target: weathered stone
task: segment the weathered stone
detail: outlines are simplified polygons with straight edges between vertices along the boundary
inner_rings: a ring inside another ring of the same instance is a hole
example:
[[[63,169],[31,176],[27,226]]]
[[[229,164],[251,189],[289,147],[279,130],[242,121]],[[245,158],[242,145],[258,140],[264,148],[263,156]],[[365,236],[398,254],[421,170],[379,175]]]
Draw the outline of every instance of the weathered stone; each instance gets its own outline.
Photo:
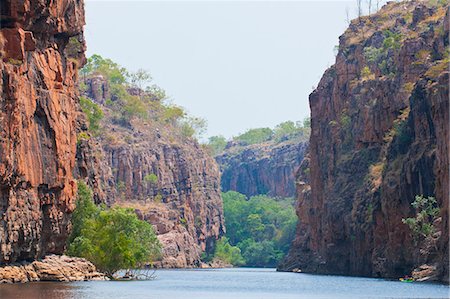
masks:
[[[290,140],[279,143],[273,142],[268,142],[241,147],[231,146],[226,149],[223,153],[216,157],[221,169],[221,187],[224,192],[231,190],[250,196],[262,194],[266,194],[270,196],[291,197],[295,196],[295,174],[307,150],[308,142],[293,140]]]
[[[155,264],[160,267],[177,268],[199,266],[202,251],[212,251],[216,240],[225,233],[222,203],[220,195],[220,176],[218,166],[197,141],[181,136],[174,128],[158,130],[158,123],[134,118],[126,126],[115,123],[109,116],[112,112],[104,105],[106,92],[92,93],[98,86],[102,86],[102,90],[109,90],[107,82],[100,77],[86,78],[87,90],[85,95],[100,105],[106,116],[102,123],[102,132],[99,137],[79,142],[77,156],[78,167],[76,173],[78,177],[85,178],[94,191],[94,198],[97,203],[103,202],[108,204],[134,208],[138,217],[152,224],[163,246],[163,260]],[[158,181],[152,182],[145,178],[152,174]]]
[[[44,259],[34,261],[30,263],[14,264],[10,266],[0,267],[0,283],[22,283],[34,281],[74,281],[97,280],[109,280],[104,274],[97,272],[95,266],[87,260],[80,258],[75,258],[66,256],[48,255]]]
[[[73,0],[65,0],[54,2],[39,0],[34,1],[4,0],[1,5],[0,54],[0,249],[0,263],[9,263],[19,260],[30,260],[41,257],[49,253],[63,253],[70,227],[70,214],[73,210],[76,187],[72,174],[75,164],[76,140],[75,122],[78,108],[77,90],[75,86],[79,64],[83,62],[84,56],[68,59],[63,50],[70,36],[81,34],[84,23],[83,1]]]
[[[421,264],[436,265],[433,278],[448,282],[448,245],[449,229],[448,222],[449,170],[448,150],[449,130],[449,84],[448,61],[441,60],[448,45],[448,7],[424,8],[425,2],[412,1],[388,4],[373,16],[363,18],[361,24],[356,19],[340,39],[340,48],[335,65],[326,71],[317,88],[310,96],[312,131],[310,140],[309,173],[299,170],[297,182],[298,201],[297,212],[299,219],[296,238],[287,257],[280,266],[281,270],[301,269],[307,272],[399,278],[409,274]],[[402,219],[415,216],[416,211],[410,206],[416,195],[435,196],[440,209],[440,219],[435,222],[437,232],[429,237],[414,236],[408,226],[402,223]],[[364,55],[364,48],[379,43],[385,29],[400,33],[402,41],[399,51],[391,51],[393,74],[383,75]],[[373,73],[365,77],[361,76],[363,68],[369,65]],[[405,21],[413,11],[417,22]]]

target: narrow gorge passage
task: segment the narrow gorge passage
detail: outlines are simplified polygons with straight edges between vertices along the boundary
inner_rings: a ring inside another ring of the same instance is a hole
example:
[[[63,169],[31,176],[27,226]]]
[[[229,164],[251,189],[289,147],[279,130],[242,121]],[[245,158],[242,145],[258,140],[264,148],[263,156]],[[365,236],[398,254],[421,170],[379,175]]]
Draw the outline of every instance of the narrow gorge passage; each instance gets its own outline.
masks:
[[[1,0],[0,17],[0,298],[85,298],[449,298],[449,278],[449,59],[450,10],[447,0],[321,2],[295,1],[163,1]]]

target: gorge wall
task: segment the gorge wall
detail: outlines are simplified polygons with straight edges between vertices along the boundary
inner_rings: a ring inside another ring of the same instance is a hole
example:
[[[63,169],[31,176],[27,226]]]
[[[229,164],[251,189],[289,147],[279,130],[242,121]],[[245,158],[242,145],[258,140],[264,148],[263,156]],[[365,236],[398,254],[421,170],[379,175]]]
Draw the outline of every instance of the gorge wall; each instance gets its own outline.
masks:
[[[326,71],[316,89],[310,96],[312,131],[310,139],[310,155],[303,162],[297,177],[297,212],[299,219],[296,236],[290,252],[278,269],[283,270],[300,269],[305,272],[397,278],[409,274],[422,264],[430,279],[448,281],[448,260],[449,147],[449,96],[448,47],[449,23],[448,6],[441,4],[433,5],[426,1],[389,3],[375,14],[354,20],[341,38],[335,65]],[[436,230],[431,236],[414,238],[408,226],[402,223],[403,218],[414,217],[416,212],[411,205],[416,195],[435,196],[441,212],[434,222]]]
[[[250,197],[255,195],[264,194],[275,197],[291,197],[295,196],[295,174],[307,150],[308,143],[302,140],[293,139],[280,142],[269,141],[263,143],[250,145],[243,147],[229,147],[222,153],[215,157],[221,168],[221,187],[224,192],[231,190],[236,191]]]
[[[70,214],[73,210],[76,187],[72,172],[75,166],[76,138],[76,120],[78,113],[78,103],[76,82],[78,67],[84,60],[84,45],[83,32],[84,18],[83,1],[73,0],[63,0],[49,4],[45,1],[34,1],[2,0],[0,11],[1,28],[0,33],[0,213],[0,264],[13,262],[19,260],[32,260],[50,253],[62,254],[70,228]]]
[[[224,234],[224,221],[220,188],[220,176],[218,166],[212,157],[192,138],[183,136],[179,128],[169,123],[154,119],[151,115],[147,118],[134,117],[128,122],[117,121],[113,103],[121,100],[110,93],[109,83],[102,76],[94,75],[84,81],[87,87],[84,95],[99,105],[105,115],[101,124],[101,131],[97,136],[79,140],[77,157],[78,165],[77,176],[86,177],[87,182],[93,189],[96,203],[105,202],[109,205],[114,205],[134,208],[139,217],[153,225],[163,248],[163,258],[156,266],[170,268],[190,267],[201,266],[201,253],[213,251],[216,240]],[[141,99],[153,98],[151,94],[129,88],[128,94],[140,94]],[[154,105],[159,105],[152,99]]]
[[[100,134],[88,133],[89,121],[81,110],[79,95],[78,70],[86,61],[84,55],[85,47],[83,35],[84,17],[83,1],[65,0],[54,2],[5,0],[0,7],[1,28],[0,33],[0,97],[0,264],[39,259],[49,254],[63,254],[71,227],[70,216],[74,209],[78,179],[85,180],[93,189],[95,202],[134,208],[139,217],[152,223],[164,248],[163,257],[158,266],[171,267],[199,266],[202,252],[212,250],[215,242],[224,232],[222,204],[220,196],[220,176],[217,164],[194,139],[183,137],[173,126],[133,119],[125,124],[116,122],[116,112],[108,108],[104,101],[111,100],[107,82],[95,76],[85,82],[92,88],[85,93],[105,111]]]

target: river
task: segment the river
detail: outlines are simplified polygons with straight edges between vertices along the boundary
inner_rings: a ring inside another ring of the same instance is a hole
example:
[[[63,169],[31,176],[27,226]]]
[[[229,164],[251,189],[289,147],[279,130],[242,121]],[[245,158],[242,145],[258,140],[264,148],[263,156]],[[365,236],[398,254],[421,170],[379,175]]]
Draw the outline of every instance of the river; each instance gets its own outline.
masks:
[[[339,299],[360,298],[449,298],[449,287],[444,285],[424,283],[405,283],[380,279],[353,277],[317,275],[298,273],[285,273],[277,272],[273,269],[241,268],[236,269],[188,270],[158,270],[156,279],[152,281],[115,281],[59,283],[51,282],[43,282],[23,284],[0,285],[0,299],[139,299],[143,298],[154,299],[229,299],[272,299],[335,298]]]

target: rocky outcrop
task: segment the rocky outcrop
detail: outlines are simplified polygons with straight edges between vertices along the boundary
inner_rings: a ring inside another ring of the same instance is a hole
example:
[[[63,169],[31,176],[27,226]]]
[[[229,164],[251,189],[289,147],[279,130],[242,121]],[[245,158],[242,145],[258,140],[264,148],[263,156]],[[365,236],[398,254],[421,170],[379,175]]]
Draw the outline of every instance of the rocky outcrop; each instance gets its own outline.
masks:
[[[153,225],[163,248],[163,258],[155,266],[170,268],[195,267],[200,265],[202,252],[213,250],[215,241],[224,234],[224,221],[220,188],[220,176],[218,167],[214,160],[194,139],[183,136],[179,128],[150,119],[133,118],[126,124],[117,122],[114,117],[114,112],[105,104],[108,87],[107,81],[100,82],[99,77],[86,78],[87,89],[86,95],[100,106],[105,114],[102,124],[102,131],[97,137],[79,141],[77,157],[78,165],[77,175],[85,178],[94,191],[95,201],[115,205],[134,208],[139,218],[147,221]],[[98,86],[102,86],[103,92],[93,94],[91,90],[99,90]]]
[[[30,260],[41,257],[49,253],[63,253],[70,226],[70,214],[74,207],[74,199],[76,192],[76,183],[73,179],[72,172],[75,165],[76,139],[75,121],[77,116],[78,104],[76,83],[78,67],[84,60],[84,48],[83,32],[84,18],[83,1],[73,0],[63,0],[49,3],[41,0],[32,1],[2,0],[0,8],[0,108],[0,264],[23,260]]]
[[[0,268],[0,283],[20,283],[40,281],[59,281],[63,282],[74,281],[97,280],[108,280],[108,278],[101,273],[97,272],[95,266],[85,259],[65,256],[49,255],[41,260],[37,260],[30,263],[24,262],[20,264],[14,264]]]
[[[221,187],[224,192],[231,190],[250,196],[265,194],[276,197],[293,197],[295,194],[295,174],[307,150],[308,143],[302,140],[293,139],[281,142],[269,141],[264,143],[251,145],[243,147],[230,146],[221,154],[216,156],[216,160],[219,164],[221,169]]]
[[[305,160],[297,176],[298,205],[297,212],[299,219],[296,238],[289,254],[280,266],[281,270],[299,269],[308,272],[395,278],[413,273],[417,278],[424,275],[431,279],[448,281],[448,243],[449,231],[448,216],[449,176],[448,143],[449,137],[448,8],[423,1],[388,3],[376,14],[353,21],[347,31],[340,38],[340,45],[335,65],[326,71],[317,88],[310,96],[312,124],[309,159]],[[410,206],[416,195],[435,196],[441,212],[434,222],[435,232],[427,237],[414,235],[402,219],[415,216],[416,211]]]

